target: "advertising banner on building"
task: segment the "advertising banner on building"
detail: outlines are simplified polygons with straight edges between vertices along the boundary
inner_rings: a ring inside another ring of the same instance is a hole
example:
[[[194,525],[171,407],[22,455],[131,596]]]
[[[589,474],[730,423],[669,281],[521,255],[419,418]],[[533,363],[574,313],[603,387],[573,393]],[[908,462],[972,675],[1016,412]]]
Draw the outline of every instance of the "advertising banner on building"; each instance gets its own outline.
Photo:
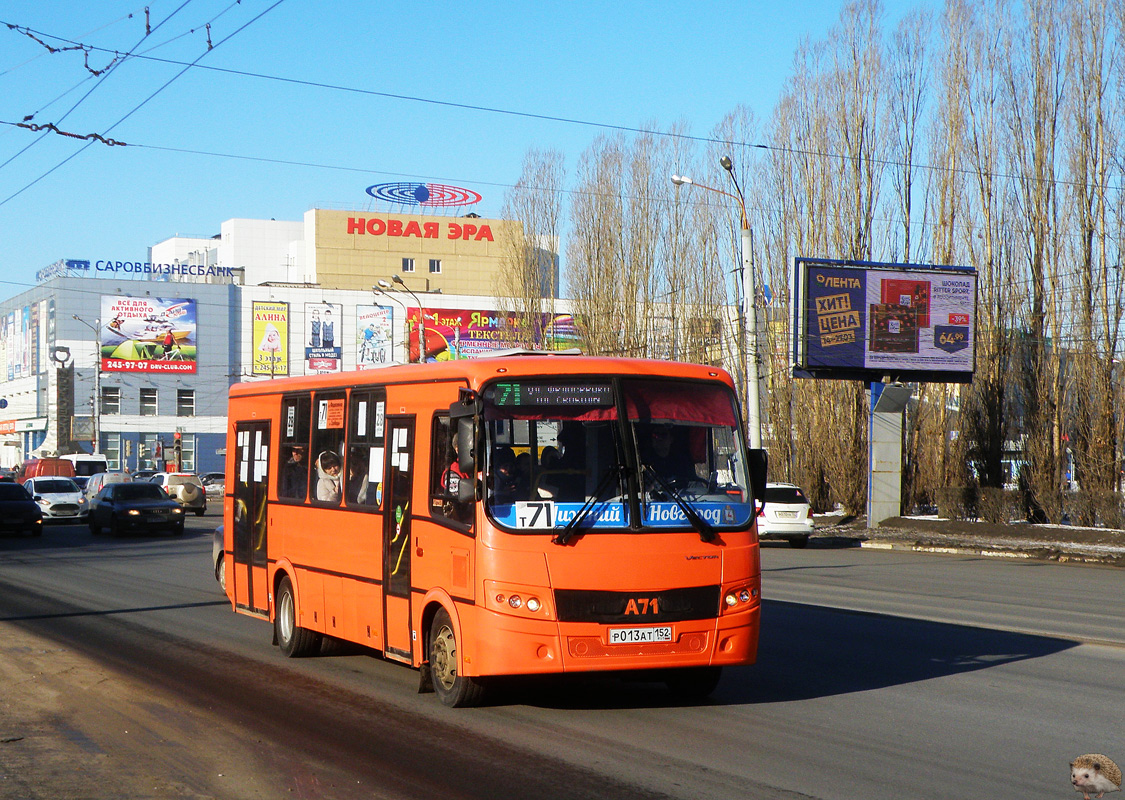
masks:
[[[391,307],[372,305],[357,305],[356,311],[357,371],[386,364],[392,361],[392,343],[393,311]]]
[[[109,372],[196,372],[197,342],[196,301],[192,299],[118,296],[103,295],[101,299],[101,320],[100,335],[102,370]]]
[[[519,314],[481,309],[425,309],[421,315],[424,319],[425,361],[437,361],[478,356],[483,353],[523,346],[547,350],[560,350],[579,346],[579,337],[570,314],[540,314],[529,323],[536,329],[528,331]],[[407,314],[409,335],[408,351],[411,361],[417,360],[419,308],[409,308]]]
[[[255,301],[252,305],[252,335],[253,349],[251,374],[255,376],[289,376],[289,304],[285,302]]]
[[[305,374],[320,374],[338,372],[342,370],[342,308],[341,304],[321,303],[305,303]]]
[[[818,377],[853,379],[891,376],[898,379],[970,382],[974,368],[974,329],[977,276],[972,269],[933,268],[894,269],[889,265],[868,264],[853,266],[836,262],[798,259],[798,280],[794,327],[795,374],[806,372]]]
[[[2,320],[6,350],[6,362],[8,380],[32,375],[37,368],[35,361],[38,332],[37,310],[33,321],[33,310],[31,306],[25,306],[10,313]]]

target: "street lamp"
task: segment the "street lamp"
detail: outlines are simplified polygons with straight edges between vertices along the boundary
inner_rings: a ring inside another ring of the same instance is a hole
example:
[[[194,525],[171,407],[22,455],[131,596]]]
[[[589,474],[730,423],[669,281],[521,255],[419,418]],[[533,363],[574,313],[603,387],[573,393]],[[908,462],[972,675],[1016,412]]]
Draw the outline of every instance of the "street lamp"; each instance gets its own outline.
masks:
[[[733,171],[733,163],[727,155],[720,158],[720,164],[728,173],[735,187],[735,194],[699,183],[686,176],[673,175],[671,179],[675,186],[690,185],[729,197],[738,203],[741,219],[741,253],[742,313],[743,319],[742,344],[746,362],[744,393],[746,402],[749,442],[750,448],[761,448],[761,420],[757,336],[755,276],[750,262],[752,245],[750,227],[744,197]]]
[[[76,315],[72,315],[73,319],[91,329],[94,334],[95,353],[94,362],[94,394],[92,406],[93,428],[93,453],[97,454],[100,450],[100,369],[101,353],[100,328],[100,319],[96,320],[94,325]]]
[[[419,323],[417,331],[418,347],[419,351],[418,356],[418,363],[424,362],[425,346],[424,321],[424,307],[420,300],[413,290],[410,289],[399,275],[396,274],[392,276],[392,281],[400,286],[413,297],[419,308]],[[381,286],[385,281],[380,281]]]
[[[392,301],[402,309],[405,334],[404,341],[409,362],[409,330],[406,325],[407,321],[408,313],[406,305],[396,297],[390,290],[393,288],[391,283],[383,279],[379,279],[376,286],[372,286],[373,293],[378,296],[380,295]],[[393,323],[392,325],[392,348],[393,346]],[[392,315],[392,324],[393,322],[393,313]]]

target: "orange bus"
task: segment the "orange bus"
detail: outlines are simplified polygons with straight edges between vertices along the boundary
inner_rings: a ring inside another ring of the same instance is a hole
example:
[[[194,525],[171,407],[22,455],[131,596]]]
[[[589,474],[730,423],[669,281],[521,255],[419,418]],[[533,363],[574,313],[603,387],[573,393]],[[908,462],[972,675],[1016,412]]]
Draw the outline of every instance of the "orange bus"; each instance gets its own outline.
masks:
[[[229,598],[235,611],[273,622],[275,642],[286,656],[313,654],[326,636],[358,643],[419,670],[421,691],[434,691],[447,706],[475,705],[492,677],[597,671],[641,672],[684,695],[705,696],[716,686],[722,666],[754,663],[757,649],[760,605],[760,564],[754,512],[765,486],[765,455],[747,448],[731,377],[719,368],[658,361],[536,354],[500,356],[238,384],[230,387],[223,546]]]

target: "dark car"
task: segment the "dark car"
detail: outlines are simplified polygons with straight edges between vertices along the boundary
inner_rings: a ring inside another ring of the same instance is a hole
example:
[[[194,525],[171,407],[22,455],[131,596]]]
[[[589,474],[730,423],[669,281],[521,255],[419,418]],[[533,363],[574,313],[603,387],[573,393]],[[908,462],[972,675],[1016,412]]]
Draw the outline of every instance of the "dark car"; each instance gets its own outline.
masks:
[[[145,482],[128,482],[107,485],[95,496],[90,505],[89,520],[91,533],[98,534],[108,526],[114,536],[129,532],[147,532],[157,530],[167,530],[176,535],[184,534],[184,511],[180,504],[168,497],[158,485]]]
[[[43,528],[42,513],[38,505],[23,486],[14,482],[0,482],[0,530],[31,533],[36,536],[42,535]]]

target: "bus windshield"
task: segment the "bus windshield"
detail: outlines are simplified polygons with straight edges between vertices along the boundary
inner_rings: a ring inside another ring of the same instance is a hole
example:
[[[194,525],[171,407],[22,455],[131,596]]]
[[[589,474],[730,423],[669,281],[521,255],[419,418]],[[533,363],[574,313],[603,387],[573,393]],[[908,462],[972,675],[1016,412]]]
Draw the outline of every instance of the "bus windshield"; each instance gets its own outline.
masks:
[[[696,530],[709,536],[711,531],[748,527],[753,515],[745,445],[740,433],[734,393],[723,383],[600,376],[585,379],[568,377],[492,383],[483,393],[486,437],[486,510],[497,525],[520,532],[544,532],[579,528],[582,532]]]

